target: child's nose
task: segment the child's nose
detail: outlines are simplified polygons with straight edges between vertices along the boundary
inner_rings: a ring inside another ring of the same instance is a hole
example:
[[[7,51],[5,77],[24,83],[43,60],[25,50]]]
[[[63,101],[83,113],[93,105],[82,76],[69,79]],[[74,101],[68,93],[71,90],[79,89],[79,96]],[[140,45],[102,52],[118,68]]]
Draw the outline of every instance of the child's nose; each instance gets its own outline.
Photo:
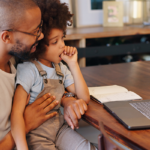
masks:
[[[63,40],[61,43],[61,48],[64,48],[65,46],[65,44]]]

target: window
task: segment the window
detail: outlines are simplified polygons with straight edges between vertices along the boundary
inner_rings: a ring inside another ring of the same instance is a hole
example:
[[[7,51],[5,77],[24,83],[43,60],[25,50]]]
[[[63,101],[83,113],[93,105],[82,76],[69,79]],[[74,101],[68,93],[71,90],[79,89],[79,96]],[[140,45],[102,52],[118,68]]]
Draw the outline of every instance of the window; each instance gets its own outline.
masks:
[[[91,9],[93,10],[102,9],[102,2],[105,0],[91,0]]]

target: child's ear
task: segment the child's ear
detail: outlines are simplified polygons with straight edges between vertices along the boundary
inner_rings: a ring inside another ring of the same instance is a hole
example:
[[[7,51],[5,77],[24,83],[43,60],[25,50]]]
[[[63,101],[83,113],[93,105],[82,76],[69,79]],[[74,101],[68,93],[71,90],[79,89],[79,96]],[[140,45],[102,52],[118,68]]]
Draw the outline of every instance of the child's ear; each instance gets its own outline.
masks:
[[[2,41],[8,44],[9,43],[11,43],[12,33],[8,31],[4,31],[2,32],[1,33],[1,37]]]

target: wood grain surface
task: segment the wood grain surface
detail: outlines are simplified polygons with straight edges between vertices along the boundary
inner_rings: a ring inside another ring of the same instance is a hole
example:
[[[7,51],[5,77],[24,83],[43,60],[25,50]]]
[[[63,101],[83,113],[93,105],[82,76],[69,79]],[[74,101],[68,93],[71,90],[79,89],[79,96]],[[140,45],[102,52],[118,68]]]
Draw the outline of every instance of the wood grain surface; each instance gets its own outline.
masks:
[[[82,73],[88,86],[95,86],[118,85],[123,86],[129,90],[134,92],[141,96],[144,99],[150,99],[150,61],[144,62],[145,61],[141,61],[137,62],[127,63],[108,65],[103,65],[95,66],[91,67],[81,68]],[[102,105],[95,102],[91,100],[88,106],[89,108],[85,115],[83,117],[84,121],[85,120],[98,129],[98,121],[100,120],[104,123],[105,127],[107,133],[120,142],[128,146],[133,149],[150,149],[150,129],[142,130],[128,130],[104,109]]]
[[[150,34],[150,26],[137,25],[133,25],[131,26],[115,27],[104,27],[100,26],[94,27],[75,28],[67,29],[67,34],[65,40],[79,40],[85,38],[83,39],[94,38],[103,38],[107,37],[124,36],[137,35]]]

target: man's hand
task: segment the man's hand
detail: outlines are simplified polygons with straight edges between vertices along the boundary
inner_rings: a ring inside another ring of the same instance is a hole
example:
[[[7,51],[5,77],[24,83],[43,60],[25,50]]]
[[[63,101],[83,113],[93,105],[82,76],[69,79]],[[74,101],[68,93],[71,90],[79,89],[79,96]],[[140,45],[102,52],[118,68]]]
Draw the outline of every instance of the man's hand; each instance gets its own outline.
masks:
[[[24,117],[26,129],[26,133],[27,133],[36,128],[46,121],[47,120],[53,117],[58,113],[56,112],[55,112],[48,114],[47,113],[51,110],[57,105],[58,105],[59,102],[58,101],[54,101],[55,99],[55,97],[50,95],[49,93],[47,94],[46,94],[40,98],[38,99],[34,102],[26,107],[24,113]]]
[[[62,100],[62,104],[64,107],[64,117],[68,124],[72,129],[79,128],[78,121],[85,112],[86,110],[87,112],[87,105],[84,100],[80,99],[78,99],[78,100],[72,97],[66,97],[68,98],[63,98]]]

